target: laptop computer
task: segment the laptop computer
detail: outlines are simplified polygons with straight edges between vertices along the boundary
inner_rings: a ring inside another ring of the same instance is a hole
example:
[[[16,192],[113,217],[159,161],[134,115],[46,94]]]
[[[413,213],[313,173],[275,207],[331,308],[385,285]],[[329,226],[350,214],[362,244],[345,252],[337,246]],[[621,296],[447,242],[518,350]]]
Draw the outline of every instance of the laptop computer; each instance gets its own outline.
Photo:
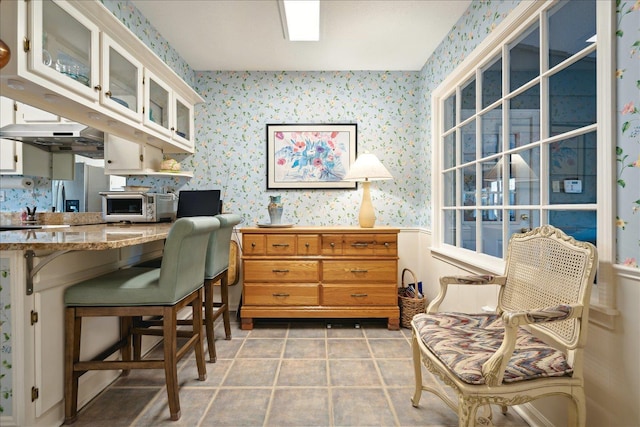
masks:
[[[179,192],[177,212],[176,218],[200,216],[214,216],[220,214],[222,209],[222,203],[220,199],[221,191],[219,190],[183,190]]]

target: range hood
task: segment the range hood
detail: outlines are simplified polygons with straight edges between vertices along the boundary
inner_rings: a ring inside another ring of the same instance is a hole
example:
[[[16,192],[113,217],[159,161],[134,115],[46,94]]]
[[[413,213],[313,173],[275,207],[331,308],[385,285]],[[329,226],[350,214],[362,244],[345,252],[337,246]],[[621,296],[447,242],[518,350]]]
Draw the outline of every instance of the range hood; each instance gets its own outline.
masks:
[[[22,142],[50,152],[63,152],[77,154],[93,158],[104,158],[104,133],[98,130],[79,123],[54,123],[50,124],[11,124],[0,128],[0,138],[8,139]]]

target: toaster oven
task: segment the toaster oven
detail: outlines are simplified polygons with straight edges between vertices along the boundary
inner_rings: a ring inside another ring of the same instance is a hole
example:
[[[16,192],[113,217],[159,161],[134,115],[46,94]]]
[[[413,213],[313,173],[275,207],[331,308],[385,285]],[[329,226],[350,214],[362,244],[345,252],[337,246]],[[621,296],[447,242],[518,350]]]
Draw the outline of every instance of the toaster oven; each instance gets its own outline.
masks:
[[[125,222],[138,223],[169,222],[175,220],[176,216],[176,206],[175,195],[171,194],[152,193],[129,191],[110,191],[98,193],[102,196],[102,217],[107,222]]]

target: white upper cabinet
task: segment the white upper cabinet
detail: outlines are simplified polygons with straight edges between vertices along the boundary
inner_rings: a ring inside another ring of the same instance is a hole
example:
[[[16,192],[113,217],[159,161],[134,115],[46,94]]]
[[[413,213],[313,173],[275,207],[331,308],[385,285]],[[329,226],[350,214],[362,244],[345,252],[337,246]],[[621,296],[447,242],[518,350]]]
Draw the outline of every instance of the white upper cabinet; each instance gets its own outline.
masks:
[[[171,129],[172,131],[172,138],[176,143],[184,145],[188,149],[193,150],[194,146],[194,139],[193,135],[194,123],[193,105],[189,103],[176,93],[174,91],[173,104],[173,114],[174,122]]]
[[[154,129],[161,134],[171,138],[173,142],[182,146],[191,152],[194,148],[193,135],[193,105],[189,103],[168,85],[150,71],[145,69],[144,90],[144,100],[145,104],[144,113],[144,122],[146,126]]]
[[[143,104],[143,87],[142,83],[143,73],[143,65],[131,54],[121,47],[109,36],[103,32],[101,42],[102,49],[101,90],[100,102],[110,108],[139,122],[142,118]]]
[[[99,95],[99,27],[93,23],[65,2],[50,0],[29,2],[28,12],[29,24],[29,43],[28,60],[29,68],[38,74],[91,100],[97,100]]]
[[[144,88],[145,96],[144,123],[151,128],[168,137],[171,137],[171,126],[170,121],[171,115],[171,88],[156,76],[149,70],[145,70],[145,77]]]
[[[39,0],[35,1],[0,1],[0,38],[11,48],[12,58],[0,74],[0,90],[4,96],[120,137],[159,148],[166,153],[194,153],[194,105],[205,101],[199,95],[122,23],[99,0]]]

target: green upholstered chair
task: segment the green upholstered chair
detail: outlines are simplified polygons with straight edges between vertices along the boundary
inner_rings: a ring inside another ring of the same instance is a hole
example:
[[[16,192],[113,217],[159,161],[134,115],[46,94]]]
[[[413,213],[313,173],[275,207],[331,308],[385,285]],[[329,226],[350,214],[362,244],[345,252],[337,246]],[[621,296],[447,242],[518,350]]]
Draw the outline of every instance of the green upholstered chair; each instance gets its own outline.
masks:
[[[242,221],[242,217],[236,214],[219,214],[214,217],[220,221],[220,228],[211,234],[206,254],[204,281],[204,322],[206,333],[209,356],[211,361],[215,362],[217,358],[215,348],[214,325],[215,320],[222,315],[225,331],[225,336],[227,340],[231,339],[230,315],[229,314],[228,271],[230,260],[230,247],[233,228]],[[142,263],[138,266],[151,267],[158,267],[164,258],[159,258]],[[220,282],[220,290],[221,302],[214,301],[214,285]],[[134,355],[139,356],[140,346],[140,339],[134,342]],[[159,325],[158,320],[150,320],[140,323],[146,326]],[[192,320],[178,320],[179,325],[191,324]],[[167,256],[166,251],[162,257]]]
[[[73,423],[77,416],[78,378],[88,370],[123,370],[124,376],[132,369],[164,369],[171,420],[180,419],[180,409],[177,374],[177,363],[191,348],[195,352],[199,380],[206,380],[206,367],[204,361],[202,327],[193,327],[191,331],[180,331],[189,338],[181,347],[177,349],[177,312],[191,304],[194,324],[201,325],[205,258],[210,235],[220,227],[220,222],[212,217],[179,218],[171,228],[165,243],[165,255],[160,268],[133,267],[120,270],[81,282],[66,289],[64,298],[66,307],[65,312],[65,424]],[[120,318],[121,330],[121,340],[92,360],[79,361],[82,317],[90,316],[116,316]],[[162,320],[162,335],[164,339],[164,360],[147,360],[131,359],[132,337],[147,333],[146,329],[134,327],[134,320],[143,316],[160,316]],[[117,351],[121,349],[121,360],[104,360]]]
[[[204,287],[205,298],[204,302],[205,314],[204,318],[209,354],[211,361],[216,361],[214,330],[214,321],[222,315],[225,331],[225,336],[227,340],[231,339],[228,287],[228,271],[230,260],[230,247],[233,228],[243,220],[238,214],[220,214],[214,217],[220,221],[220,229],[215,233],[211,234],[208,247],[205,266]],[[214,302],[214,285],[220,281],[221,302]]]

